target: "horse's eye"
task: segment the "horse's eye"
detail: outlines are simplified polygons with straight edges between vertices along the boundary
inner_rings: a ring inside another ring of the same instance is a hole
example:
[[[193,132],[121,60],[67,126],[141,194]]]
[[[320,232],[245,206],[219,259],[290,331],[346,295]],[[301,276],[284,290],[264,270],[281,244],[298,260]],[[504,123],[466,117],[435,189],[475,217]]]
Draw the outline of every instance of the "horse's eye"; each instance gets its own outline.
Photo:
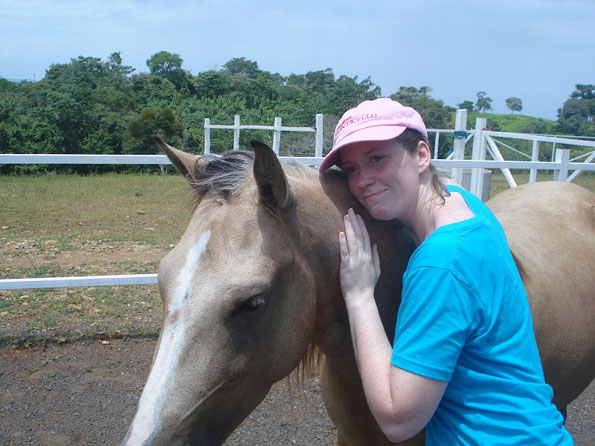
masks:
[[[265,305],[266,301],[266,294],[261,294],[259,295],[253,296],[241,303],[238,309],[238,313],[249,313],[257,311]]]

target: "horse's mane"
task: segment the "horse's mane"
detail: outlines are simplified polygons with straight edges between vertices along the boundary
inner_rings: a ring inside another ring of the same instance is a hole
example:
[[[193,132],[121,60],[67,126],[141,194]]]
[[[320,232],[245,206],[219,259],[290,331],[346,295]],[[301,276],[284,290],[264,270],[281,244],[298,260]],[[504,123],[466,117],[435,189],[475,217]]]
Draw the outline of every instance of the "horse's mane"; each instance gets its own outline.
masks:
[[[226,198],[232,196],[238,192],[252,169],[254,158],[254,152],[243,150],[233,150],[225,152],[221,155],[214,155],[210,154],[199,157],[196,162],[196,169],[197,173],[196,178],[191,179],[190,182],[194,192],[199,201],[208,192],[214,192],[222,194]],[[304,165],[296,161],[290,161],[282,164],[286,173],[305,173],[308,168]]]

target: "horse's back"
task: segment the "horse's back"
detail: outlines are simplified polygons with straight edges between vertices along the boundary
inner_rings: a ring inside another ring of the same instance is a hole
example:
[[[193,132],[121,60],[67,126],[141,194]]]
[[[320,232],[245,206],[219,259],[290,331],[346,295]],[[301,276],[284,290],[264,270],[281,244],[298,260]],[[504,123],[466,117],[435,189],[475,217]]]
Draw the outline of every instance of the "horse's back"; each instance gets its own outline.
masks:
[[[504,227],[511,250],[519,262],[524,284],[530,301],[535,331],[547,381],[554,387],[556,404],[562,408],[576,397],[592,380],[595,374],[595,195],[580,186],[559,182],[539,182],[521,186],[498,194],[488,204]]]

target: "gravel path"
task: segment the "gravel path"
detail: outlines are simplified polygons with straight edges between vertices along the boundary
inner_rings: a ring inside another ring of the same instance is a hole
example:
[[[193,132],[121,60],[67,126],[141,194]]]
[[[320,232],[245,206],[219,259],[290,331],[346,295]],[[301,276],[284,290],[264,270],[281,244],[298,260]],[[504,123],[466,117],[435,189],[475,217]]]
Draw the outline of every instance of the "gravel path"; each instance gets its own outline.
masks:
[[[34,347],[30,349],[17,349],[10,346],[0,346],[0,444],[13,446],[28,445],[52,446],[97,445],[116,445],[124,435],[132,418],[147,375],[156,341],[152,339],[94,340]],[[271,445],[323,445],[336,444],[336,433],[325,412],[317,379],[311,379],[304,386],[292,385],[291,395],[285,382],[277,383],[263,402],[226,442],[226,446]],[[579,446],[595,446],[595,382],[570,406],[567,426]]]

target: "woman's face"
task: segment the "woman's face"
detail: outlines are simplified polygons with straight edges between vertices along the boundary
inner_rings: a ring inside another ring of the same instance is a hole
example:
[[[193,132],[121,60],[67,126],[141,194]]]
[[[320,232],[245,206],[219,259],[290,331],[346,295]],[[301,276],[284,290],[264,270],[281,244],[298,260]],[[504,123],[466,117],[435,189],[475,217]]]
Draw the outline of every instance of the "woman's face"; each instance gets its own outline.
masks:
[[[397,218],[407,222],[408,216],[415,212],[419,191],[419,177],[422,170],[417,150],[413,154],[404,148],[395,140],[388,141],[355,143],[341,149],[340,158],[343,172],[347,175],[349,190],[376,220],[389,220]]]

